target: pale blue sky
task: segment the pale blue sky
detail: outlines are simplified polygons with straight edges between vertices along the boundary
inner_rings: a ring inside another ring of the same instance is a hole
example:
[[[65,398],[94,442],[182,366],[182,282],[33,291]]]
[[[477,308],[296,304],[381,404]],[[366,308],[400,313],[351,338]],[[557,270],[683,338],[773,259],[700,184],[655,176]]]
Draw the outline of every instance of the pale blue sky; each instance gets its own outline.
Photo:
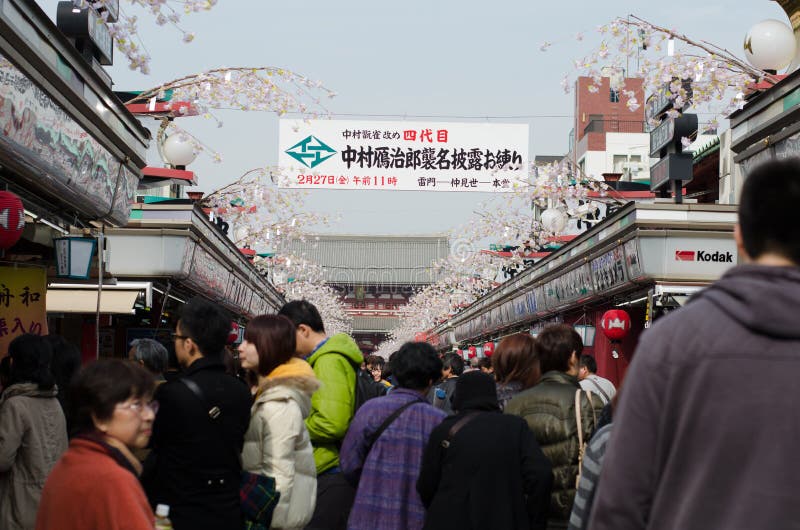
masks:
[[[409,119],[422,115],[444,115],[450,121],[459,116],[572,116],[573,96],[564,94],[559,84],[564,74],[573,74],[572,61],[589,53],[597,42],[595,27],[630,12],[655,23],[725,47],[740,55],[745,32],[761,19],[774,18],[789,22],[777,3],[769,0],[729,0],[725,2],[700,2],[696,0],[642,1],[581,1],[499,0],[479,2],[473,0],[327,1],[220,0],[210,12],[185,16],[182,25],[196,34],[195,42],[183,45],[180,34],[168,27],[158,27],[145,15],[140,15],[140,32],[152,57],[150,76],[130,71],[120,54],[110,71],[118,90],[145,89],[184,75],[222,66],[281,66],[320,81],[339,95],[327,104],[333,113],[408,115]],[[342,221],[326,230],[339,233],[410,234],[441,232],[467,222],[477,203],[488,198],[486,194],[317,190],[306,201],[311,209],[342,214]],[[199,174],[200,190],[209,191],[235,179],[249,169],[277,163],[277,116],[263,112],[219,111],[224,127],[199,117],[181,119],[181,125],[222,154],[224,161],[219,165],[202,156],[190,166]],[[570,117],[490,120],[500,122],[530,123],[531,155],[564,155],[571,123]],[[54,18],[57,0],[36,0]],[[544,40],[555,43],[545,54],[538,49]],[[580,31],[587,35],[582,43],[573,37]],[[127,0],[121,0],[122,10],[131,11]]]

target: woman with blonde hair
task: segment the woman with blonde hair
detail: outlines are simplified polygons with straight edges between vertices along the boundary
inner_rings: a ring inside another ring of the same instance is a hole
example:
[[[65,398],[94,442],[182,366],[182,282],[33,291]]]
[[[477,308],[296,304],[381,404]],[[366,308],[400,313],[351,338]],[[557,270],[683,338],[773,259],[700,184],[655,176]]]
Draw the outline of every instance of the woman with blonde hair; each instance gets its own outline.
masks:
[[[253,318],[248,324],[239,350],[242,367],[256,374],[258,382],[254,403],[251,410],[251,421],[245,436],[242,458],[243,470],[274,478],[280,498],[272,517],[271,528],[304,528],[313,515],[316,499],[316,469],[308,431],[304,422],[311,410],[311,395],[320,385],[311,367],[305,360],[295,357],[296,333],[294,324],[287,317],[276,315],[264,315]]]
[[[505,408],[506,403],[513,397],[520,392],[535,385],[539,380],[541,374],[536,340],[529,334],[518,333],[507,337],[500,342],[492,356],[492,366],[496,380],[498,399],[501,410]]]

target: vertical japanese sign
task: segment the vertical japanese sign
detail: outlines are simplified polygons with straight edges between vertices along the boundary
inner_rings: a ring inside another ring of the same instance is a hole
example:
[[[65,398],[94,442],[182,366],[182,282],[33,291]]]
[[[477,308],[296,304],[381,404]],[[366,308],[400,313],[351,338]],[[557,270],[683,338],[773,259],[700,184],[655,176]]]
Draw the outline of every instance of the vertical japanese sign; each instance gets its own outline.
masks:
[[[17,336],[27,333],[42,335],[48,334],[45,303],[47,283],[46,272],[45,268],[0,266],[0,358],[7,354],[9,343]]]
[[[286,120],[280,120],[278,160],[283,172],[278,181],[279,187],[296,188],[361,189],[396,190],[508,192],[527,182],[529,129],[527,124],[401,122],[328,120]]]

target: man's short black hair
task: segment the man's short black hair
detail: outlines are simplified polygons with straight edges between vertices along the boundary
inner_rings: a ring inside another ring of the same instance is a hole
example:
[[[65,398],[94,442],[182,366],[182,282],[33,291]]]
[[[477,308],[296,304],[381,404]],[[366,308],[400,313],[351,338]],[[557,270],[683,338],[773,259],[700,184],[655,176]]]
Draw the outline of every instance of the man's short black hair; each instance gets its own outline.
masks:
[[[796,265],[800,264],[800,234],[795,225],[795,216],[797,204],[800,200],[800,158],[788,158],[781,160],[772,160],[756,166],[748,173],[742,189],[739,208],[739,223],[745,251],[754,260],[765,253],[775,253],[790,260]]]
[[[573,352],[580,356],[583,349],[583,344],[580,336],[572,326],[564,324],[549,325],[536,337],[539,348],[540,366],[542,374],[551,371],[567,372],[569,368],[569,361]]]
[[[231,327],[231,320],[219,306],[199,296],[195,296],[189,300],[182,309],[179,323],[183,335],[191,338],[204,356],[221,358]]]
[[[594,357],[590,355],[581,355],[579,361],[579,366],[584,367],[591,373],[597,373],[597,366],[596,361]]]
[[[311,328],[313,332],[325,333],[323,322],[319,312],[315,306],[306,300],[295,300],[287,303],[281,308],[278,314],[288,318],[297,326],[304,324]]]
[[[415,342],[406,342],[397,352],[392,355],[391,362],[392,373],[400,387],[416,390],[424,390],[434,381],[438,380],[441,375],[442,363],[433,347],[429,343]]]
[[[460,376],[464,372],[465,364],[463,359],[460,355],[450,352],[444,355],[443,362],[443,369],[450,369],[452,374],[456,376]]]

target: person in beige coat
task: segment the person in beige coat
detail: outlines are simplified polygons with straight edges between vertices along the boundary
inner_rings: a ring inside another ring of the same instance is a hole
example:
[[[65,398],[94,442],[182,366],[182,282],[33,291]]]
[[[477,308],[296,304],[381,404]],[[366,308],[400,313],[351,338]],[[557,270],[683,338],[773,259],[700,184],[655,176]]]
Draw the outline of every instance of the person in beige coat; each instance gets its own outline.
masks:
[[[58,391],[50,369],[52,350],[44,338],[36,335],[26,334],[16,338],[9,344],[9,355],[11,359],[11,384],[4,391],[0,400],[0,527],[4,530],[26,530],[33,529],[43,486],[48,475],[62,454],[67,448],[67,432],[64,414],[57,398]]]
[[[242,456],[243,468],[247,471],[275,478],[280,498],[273,514],[271,528],[287,529],[304,528],[313,515],[316,498],[316,468],[309,436],[304,420],[311,410],[311,395],[320,385],[308,363],[294,356],[296,335],[293,323],[285,317],[276,315],[262,315],[248,322],[243,342],[239,347],[241,366],[256,373],[258,377],[258,387],[251,411],[251,420],[246,434]]]

